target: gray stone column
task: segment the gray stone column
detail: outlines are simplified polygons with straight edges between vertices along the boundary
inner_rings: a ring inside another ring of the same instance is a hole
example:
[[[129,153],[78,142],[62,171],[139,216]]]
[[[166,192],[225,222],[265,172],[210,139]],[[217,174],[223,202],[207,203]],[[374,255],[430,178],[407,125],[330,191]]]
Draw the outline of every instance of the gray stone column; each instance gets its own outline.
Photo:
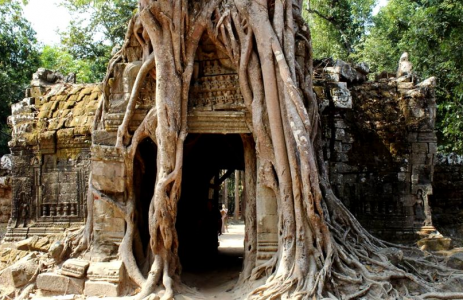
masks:
[[[240,201],[239,188],[240,176],[240,172],[239,170],[235,170],[235,199],[234,216],[234,220],[238,220],[239,219]]]
[[[256,196],[257,200],[256,201],[257,229],[257,266],[272,258],[272,256],[278,251],[278,225],[277,202],[276,196],[272,190],[263,185],[262,180],[259,175],[257,179]],[[260,161],[257,161],[259,171],[260,165]]]

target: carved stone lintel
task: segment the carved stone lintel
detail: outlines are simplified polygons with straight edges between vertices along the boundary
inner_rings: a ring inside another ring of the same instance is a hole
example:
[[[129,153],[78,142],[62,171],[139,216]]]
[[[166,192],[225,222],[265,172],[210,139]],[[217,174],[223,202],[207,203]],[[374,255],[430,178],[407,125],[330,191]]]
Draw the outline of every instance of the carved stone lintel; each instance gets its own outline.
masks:
[[[111,262],[92,262],[88,270],[87,275],[88,278],[93,281],[101,281],[117,283],[122,281],[124,277],[124,266],[122,261],[115,261]]]
[[[61,270],[61,274],[64,275],[77,278],[82,278],[84,277],[89,266],[89,262],[84,260],[74,259],[68,259],[63,265]]]

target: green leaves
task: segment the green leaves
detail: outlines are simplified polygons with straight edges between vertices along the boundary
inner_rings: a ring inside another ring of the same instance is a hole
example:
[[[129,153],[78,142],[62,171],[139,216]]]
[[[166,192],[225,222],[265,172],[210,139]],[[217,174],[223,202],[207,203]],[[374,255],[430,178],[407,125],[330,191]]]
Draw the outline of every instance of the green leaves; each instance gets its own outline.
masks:
[[[32,75],[37,69],[39,65],[39,54],[36,44],[35,33],[28,22],[22,16],[22,10],[18,1],[2,1],[0,7],[0,156],[8,152],[6,132],[8,131],[6,127],[6,119],[11,113],[10,105],[24,98],[24,90],[30,82]]]
[[[64,75],[71,73],[75,73],[78,82],[89,83],[101,81],[100,74],[105,71],[96,69],[98,65],[91,59],[75,59],[73,55],[64,49],[57,46],[45,46],[42,51],[40,58],[42,67],[53,70],[58,71]]]
[[[332,57],[347,60],[356,52],[356,48],[363,42],[363,38],[368,29],[371,24],[371,14],[375,0],[306,0],[306,5],[305,18],[308,20],[311,27],[314,50],[314,56],[317,58]]]
[[[111,50],[116,46],[120,46],[123,42],[128,22],[136,8],[137,4],[137,0],[114,0],[110,1],[94,0],[66,0],[63,5],[68,8],[75,17],[66,31],[61,32],[61,48],[54,50],[63,52],[72,55],[74,63],[80,68],[77,77],[78,81],[88,82],[91,81],[96,82],[101,81],[105,74],[106,70],[106,66],[111,56]],[[78,17],[83,15],[88,16],[88,18]],[[62,68],[71,68],[71,66]]]
[[[373,19],[374,25],[366,37],[364,45],[360,45],[356,59],[367,61],[374,72],[385,70],[395,72],[400,54],[405,51],[409,52],[415,71],[423,78],[437,76],[437,84],[436,94],[438,106],[437,125],[440,146],[441,150],[463,153],[463,73],[462,69],[463,45],[463,3],[459,0],[390,0],[387,6],[382,9]]]

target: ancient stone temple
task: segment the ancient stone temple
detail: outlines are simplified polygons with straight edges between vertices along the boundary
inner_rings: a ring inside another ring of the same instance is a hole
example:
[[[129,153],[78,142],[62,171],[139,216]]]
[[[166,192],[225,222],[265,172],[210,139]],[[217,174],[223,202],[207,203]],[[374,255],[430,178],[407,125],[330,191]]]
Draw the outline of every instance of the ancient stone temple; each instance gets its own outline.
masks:
[[[133,37],[126,51],[127,61],[117,62],[109,80],[109,97],[104,97],[101,85],[80,85],[50,79],[54,73],[41,69],[36,73],[24,100],[14,105],[10,119],[13,135],[10,144],[12,165],[10,173],[12,210],[5,241],[17,241],[28,237],[57,234],[92,221],[92,249],[83,257],[92,264],[69,259],[62,268],[61,275],[41,274],[37,284],[46,289],[49,282],[65,281],[62,276],[82,277],[85,272],[89,279],[85,285],[85,294],[98,295],[98,288],[110,286],[113,295],[120,295],[123,270],[121,261],[106,262],[115,259],[127,228],[123,214],[104,200],[109,196],[123,205],[127,200],[127,165],[122,150],[116,146],[118,128],[122,124],[141,63],[142,49]],[[432,79],[417,84],[415,76],[407,74],[400,77],[386,76],[375,81],[367,81],[368,69],[365,65],[352,66],[341,61],[324,60],[316,64],[314,88],[318,99],[323,128],[324,157],[334,191],[364,226],[377,236],[397,242],[410,242],[419,239],[418,231],[424,234],[434,230],[428,198],[433,193],[432,184],[436,145],[434,123],[436,107]],[[184,265],[217,249],[217,234],[192,224],[204,215],[210,205],[218,206],[217,185],[234,171],[257,165],[249,118],[238,83],[238,77],[227,57],[205,36],[202,40],[196,56],[188,104],[188,130],[183,157],[182,195],[179,201],[176,227],[179,239],[179,255]],[[134,146],[133,175],[132,179],[137,215],[138,241],[134,242],[135,258],[142,270],[148,259],[146,249],[149,242],[148,213],[157,173],[157,148],[152,133],[141,137]],[[256,182],[257,261],[264,264],[277,250],[277,201],[267,187]],[[155,81],[149,74],[144,81],[129,126],[129,133],[135,137],[145,117],[155,104]],[[84,293],[84,282],[73,281],[76,293]],[[93,211],[87,211],[87,201],[93,201]],[[221,177],[220,170],[229,170]]]
[[[364,226],[375,235],[387,240],[397,242],[409,242],[415,240],[419,231],[424,235],[434,230],[428,197],[434,193],[432,185],[437,143],[434,127],[436,108],[434,93],[434,79],[432,78],[417,84],[409,73],[397,78],[394,74],[387,75],[374,81],[362,82],[362,78],[367,72],[364,65],[354,68],[342,62],[324,62],[319,63],[326,67],[318,69],[319,79],[316,83],[315,90],[323,108],[324,148],[326,162],[329,166],[331,183],[336,194]]]
[[[12,106],[12,116],[8,119],[12,129],[12,139],[9,144],[11,151],[11,162],[12,210],[5,241],[18,240],[35,235],[42,236],[49,234],[63,232],[67,227],[83,225],[86,217],[86,194],[90,162],[91,130],[100,92],[98,85],[75,85],[65,82],[55,83],[53,79],[53,73],[47,70],[39,69],[31,83],[31,88],[26,91],[26,99]]]
[[[415,240],[419,230],[433,231],[428,199],[432,192],[432,181],[436,140],[434,129],[435,105],[432,79],[418,84],[411,75],[366,81],[368,70],[366,66],[352,66],[341,61],[321,61],[316,70],[315,88],[323,118],[324,153],[334,191],[363,225],[376,235],[389,240],[407,242]],[[110,85],[109,98],[104,102],[100,101],[102,92],[99,85],[78,85],[64,82],[52,83],[46,80],[51,73],[45,70],[38,70],[24,100],[13,106],[10,121],[14,136],[10,143],[12,166],[11,180],[12,190],[12,212],[5,240],[10,241],[32,236],[61,232],[71,226],[81,226],[87,217],[86,207],[89,171],[92,171],[92,186],[124,202],[126,168],[119,149],[115,147],[117,130],[122,121],[137,72],[140,68],[141,48],[135,42],[127,49],[129,60],[117,64]],[[243,170],[246,153],[254,151],[246,139],[249,121],[237,81],[237,75],[229,65],[228,58],[204,38],[196,56],[188,112],[188,135],[185,145],[183,195],[179,203],[177,227],[180,239],[185,238],[185,245],[192,232],[198,229],[190,227],[190,218],[200,215],[207,205],[211,178],[219,179],[219,170]],[[98,251],[103,257],[114,255],[125,231],[124,218],[94,195],[93,232]],[[147,137],[138,145],[133,182],[136,187],[137,209],[146,212],[151,197],[156,175],[156,145]],[[259,241],[258,254],[263,261],[276,249],[276,206],[268,200],[266,190],[258,190],[257,208]],[[143,85],[130,126],[130,132],[134,133],[154,103],[155,81],[148,76]],[[137,222],[143,239],[148,239],[146,229],[147,215],[142,215]],[[98,101],[103,102],[101,119],[93,126]]]

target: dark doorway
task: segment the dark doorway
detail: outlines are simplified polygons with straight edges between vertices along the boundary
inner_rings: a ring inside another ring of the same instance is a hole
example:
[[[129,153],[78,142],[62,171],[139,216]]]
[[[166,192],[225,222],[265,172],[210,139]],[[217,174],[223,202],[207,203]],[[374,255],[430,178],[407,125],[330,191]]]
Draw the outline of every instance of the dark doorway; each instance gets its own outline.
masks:
[[[244,154],[243,145],[240,135],[236,134],[223,135],[217,134],[190,134],[185,142],[182,185],[182,195],[179,201],[177,221],[176,225],[179,239],[179,255],[184,271],[194,271],[215,268],[218,264],[222,265],[231,263],[236,265],[236,260],[242,260],[242,256],[229,257],[225,258],[218,253],[218,230],[220,225],[219,198],[220,185],[224,178],[224,170],[230,170],[226,176],[233,174],[233,170],[244,170]],[[238,262],[240,269],[242,262]]]
[[[157,154],[157,148],[153,141],[149,138],[145,138],[138,146],[133,165],[133,178],[135,202],[136,220],[137,229],[139,234],[135,234],[133,247],[133,251],[138,265],[142,270],[150,263],[147,258],[150,237],[148,225],[149,212],[149,208],[152,197],[153,197],[157,170],[156,160]]]

